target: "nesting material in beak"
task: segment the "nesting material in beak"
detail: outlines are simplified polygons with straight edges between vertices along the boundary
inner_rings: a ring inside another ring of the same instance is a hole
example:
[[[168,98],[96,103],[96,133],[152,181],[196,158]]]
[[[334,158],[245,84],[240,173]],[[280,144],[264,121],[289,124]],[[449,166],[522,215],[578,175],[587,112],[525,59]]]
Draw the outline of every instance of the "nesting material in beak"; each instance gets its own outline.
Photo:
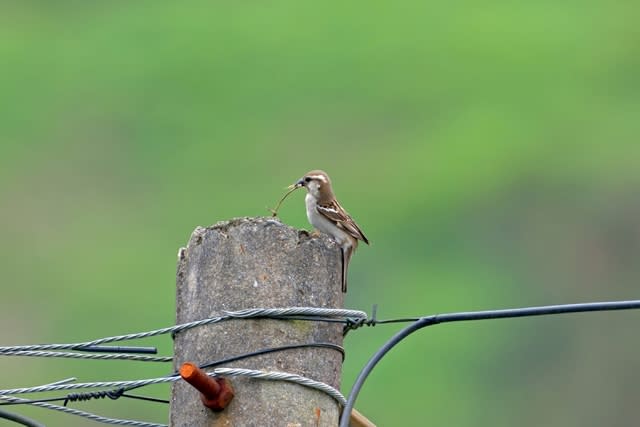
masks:
[[[280,200],[274,209],[268,208],[267,209],[272,213],[272,217],[276,217],[279,209],[281,205],[288,195],[292,193],[294,191],[303,186],[302,182],[304,182],[301,180],[291,185],[286,188],[289,190]]]
[[[296,183],[291,185],[286,188],[290,190],[291,190],[299,188],[305,185],[304,184],[304,183],[302,179],[296,182]]]

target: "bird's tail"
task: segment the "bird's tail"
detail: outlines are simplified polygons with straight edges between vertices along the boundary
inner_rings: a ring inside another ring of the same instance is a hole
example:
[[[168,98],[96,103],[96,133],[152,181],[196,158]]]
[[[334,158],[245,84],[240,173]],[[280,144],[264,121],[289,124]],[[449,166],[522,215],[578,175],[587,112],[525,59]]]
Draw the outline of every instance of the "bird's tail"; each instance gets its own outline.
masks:
[[[347,284],[348,268],[350,260],[355,249],[355,246],[348,246],[342,247],[342,292],[345,293],[347,292]]]

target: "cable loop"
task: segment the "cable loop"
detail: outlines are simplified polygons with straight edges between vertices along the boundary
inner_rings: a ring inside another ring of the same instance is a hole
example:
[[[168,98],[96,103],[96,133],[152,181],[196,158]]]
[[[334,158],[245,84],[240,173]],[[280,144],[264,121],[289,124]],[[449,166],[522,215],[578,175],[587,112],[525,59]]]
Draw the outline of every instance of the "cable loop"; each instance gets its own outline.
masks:
[[[77,393],[71,393],[67,395],[64,401],[63,406],[67,406],[68,402],[87,401],[93,399],[101,399],[108,398],[112,400],[116,400],[122,396],[125,391],[124,386],[114,390],[109,390],[93,392]]]

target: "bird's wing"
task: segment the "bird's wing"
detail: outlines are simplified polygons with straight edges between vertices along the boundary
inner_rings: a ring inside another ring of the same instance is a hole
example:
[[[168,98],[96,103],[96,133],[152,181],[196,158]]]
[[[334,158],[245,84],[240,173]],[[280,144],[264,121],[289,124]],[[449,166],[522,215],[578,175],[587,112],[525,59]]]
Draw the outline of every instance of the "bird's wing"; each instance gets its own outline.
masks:
[[[330,202],[325,204],[317,204],[317,211],[322,215],[355,238],[364,241],[367,245],[369,242],[364,234],[355,222],[336,200]]]

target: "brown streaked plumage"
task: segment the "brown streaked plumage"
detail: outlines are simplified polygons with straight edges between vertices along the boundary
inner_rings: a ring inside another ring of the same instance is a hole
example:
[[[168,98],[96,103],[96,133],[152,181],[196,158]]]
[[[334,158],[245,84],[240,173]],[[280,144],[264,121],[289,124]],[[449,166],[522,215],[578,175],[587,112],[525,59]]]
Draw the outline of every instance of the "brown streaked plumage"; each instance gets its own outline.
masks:
[[[296,188],[303,187],[307,188],[307,195],[305,199],[308,220],[318,230],[332,236],[341,247],[342,255],[342,291],[347,292],[347,275],[349,262],[358,244],[359,239],[369,244],[368,240],[360,228],[339,203],[334,195],[329,176],[322,170],[312,170],[291,186]]]

